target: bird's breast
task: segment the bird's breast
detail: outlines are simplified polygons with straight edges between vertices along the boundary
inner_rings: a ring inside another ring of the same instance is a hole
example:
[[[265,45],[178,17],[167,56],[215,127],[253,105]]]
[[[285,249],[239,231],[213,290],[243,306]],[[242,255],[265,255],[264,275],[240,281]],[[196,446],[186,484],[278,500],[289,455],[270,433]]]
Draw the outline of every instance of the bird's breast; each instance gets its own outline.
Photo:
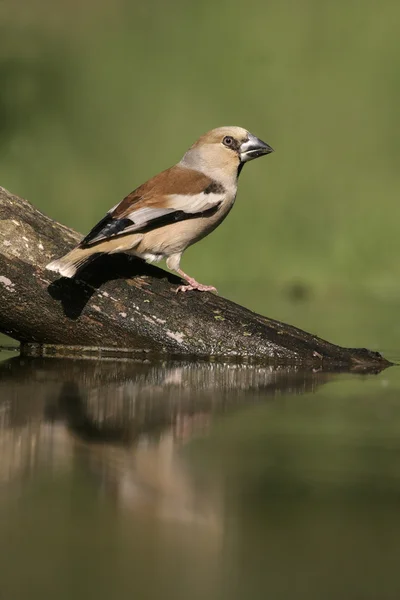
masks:
[[[195,243],[209,234],[223,221],[231,209],[235,201],[236,193],[233,193],[226,196],[222,201],[217,211],[209,216],[188,219],[162,227],[156,229],[144,234],[141,242],[137,249],[140,253],[147,253],[160,254],[167,256],[176,253],[181,253],[189,246]]]

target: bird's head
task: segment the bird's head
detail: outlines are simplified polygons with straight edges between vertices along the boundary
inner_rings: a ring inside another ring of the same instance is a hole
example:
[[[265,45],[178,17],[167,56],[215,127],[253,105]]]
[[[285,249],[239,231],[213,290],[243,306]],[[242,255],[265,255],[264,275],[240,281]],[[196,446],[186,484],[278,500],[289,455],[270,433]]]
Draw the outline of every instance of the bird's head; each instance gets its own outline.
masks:
[[[222,127],[209,131],[198,139],[185,154],[181,162],[185,165],[202,171],[209,175],[213,174],[216,175],[218,170],[227,175],[232,173],[239,174],[244,163],[274,151],[269,145],[241,127],[232,126],[230,127]]]

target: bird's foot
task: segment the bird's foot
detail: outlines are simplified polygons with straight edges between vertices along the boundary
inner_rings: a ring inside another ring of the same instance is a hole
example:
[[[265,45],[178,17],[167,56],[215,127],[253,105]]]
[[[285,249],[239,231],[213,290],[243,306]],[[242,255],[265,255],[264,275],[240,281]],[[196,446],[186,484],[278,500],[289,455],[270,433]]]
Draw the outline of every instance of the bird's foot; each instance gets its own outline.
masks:
[[[185,285],[181,285],[176,289],[176,293],[180,292],[184,292],[193,290],[204,291],[217,292],[217,289],[213,286],[209,286],[198,283],[196,280],[185,273],[181,269],[177,269],[177,271],[188,283]]]
[[[201,284],[197,282],[193,282],[193,283],[186,285],[181,285],[176,289],[176,293],[180,292],[184,292],[193,290],[204,291],[217,292],[217,289],[213,286],[209,286]]]

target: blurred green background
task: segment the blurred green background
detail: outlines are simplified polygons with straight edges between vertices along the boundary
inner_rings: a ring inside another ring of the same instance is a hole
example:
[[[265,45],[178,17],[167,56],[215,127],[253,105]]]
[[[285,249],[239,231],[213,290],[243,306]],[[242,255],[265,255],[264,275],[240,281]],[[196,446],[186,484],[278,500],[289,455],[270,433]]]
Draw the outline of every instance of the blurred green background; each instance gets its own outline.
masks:
[[[52,217],[85,233],[112,206],[143,181],[178,161],[185,150],[202,133],[216,126],[234,124],[247,128],[276,148],[275,154],[246,166],[241,177],[236,206],[222,226],[212,235],[186,252],[182,267],[204,283],[217,285],[220,293],[272,317],[285,320],[342,344],[365,345],[383,350],[399,347],[400,327],[397,318],[400,297],[399,174],[400,38],[399,34],[400,4],[392,0],[336,0],[296,0],[204,1],[196,3],[155,0],[141,3],[130,0],[7,0],[0,3],[0,185],[26,198]]]

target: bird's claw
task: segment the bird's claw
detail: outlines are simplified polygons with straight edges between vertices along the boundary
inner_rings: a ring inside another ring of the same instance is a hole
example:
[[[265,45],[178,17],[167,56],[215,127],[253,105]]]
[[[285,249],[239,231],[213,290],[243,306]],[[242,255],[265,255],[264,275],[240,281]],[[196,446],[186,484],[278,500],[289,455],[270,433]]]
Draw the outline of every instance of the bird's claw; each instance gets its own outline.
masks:
[[[214,292],[218,293],[217,290],[214,286],[209,286],[201,284],[199,284],[193,285],[189,284],[187,285],[181,285],[177,287],[175,291],[176,293],[180,292],[193,291],[191,290],[206,291]]]

